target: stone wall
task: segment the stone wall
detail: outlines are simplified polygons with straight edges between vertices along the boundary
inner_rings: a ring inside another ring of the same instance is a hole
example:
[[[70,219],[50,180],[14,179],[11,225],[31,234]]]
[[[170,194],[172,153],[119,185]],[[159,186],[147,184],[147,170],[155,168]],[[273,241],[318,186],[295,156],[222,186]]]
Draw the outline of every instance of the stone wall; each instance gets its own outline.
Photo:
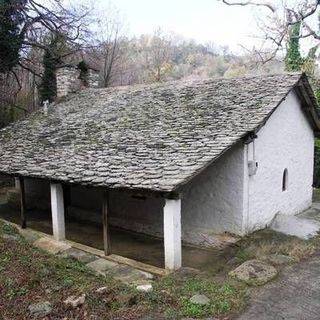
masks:
[[[80,78],[80,70],[75,67],[66,67],[58,69],[56,76],[57,78],[57,98],[61,98],[68,95],[69,93],[73,93],[78,91],[85,87],[90,87],[95,88],[99,87],[99,72],[95,71],[91,69],[88,70],[87,81],[86,85]]]

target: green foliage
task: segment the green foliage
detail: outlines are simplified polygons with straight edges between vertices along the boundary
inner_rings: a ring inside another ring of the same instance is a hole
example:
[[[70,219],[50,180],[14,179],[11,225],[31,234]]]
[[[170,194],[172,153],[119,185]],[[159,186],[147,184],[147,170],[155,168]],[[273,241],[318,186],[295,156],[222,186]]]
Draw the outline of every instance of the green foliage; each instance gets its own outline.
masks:
[[[0,37],[1,41],[0,52],[0,73],[5,73],[12,70],[18,63],[20,57],[19,53],[22,45],[23,37],[24,36],[21,32],[21,26],[25,19],[21,11],[21,10],[26,4],[28,0],[0,0]]]
[[[52,37],[48,46],[45,51],[43,59],[44,74],[43,75],[42,81],[39,92],[40,94],[40,101],[43,102],[47,100],[51,102],[55,99],[57,91],[56,72],[58,68],[61,63],[61,57],[62,49],[65,44],[65,37],[61,34],[56,34],[52,36]]]
[[[88,71],[89,69],[85,61],[81,61],[78,65],[79,66],[77,66],[80,71],[80,75],[79,77],[81,80],[83,84],[88,85]]]
[[[301,23],[297,23],[292,26],[290,34],[290,37],[287,48],[287,53],[285,59],[285,63],[286,71],[292,72],[293,71],[300,71],[303,63],[303,60],[300,53],[300,48],[299,39]]]

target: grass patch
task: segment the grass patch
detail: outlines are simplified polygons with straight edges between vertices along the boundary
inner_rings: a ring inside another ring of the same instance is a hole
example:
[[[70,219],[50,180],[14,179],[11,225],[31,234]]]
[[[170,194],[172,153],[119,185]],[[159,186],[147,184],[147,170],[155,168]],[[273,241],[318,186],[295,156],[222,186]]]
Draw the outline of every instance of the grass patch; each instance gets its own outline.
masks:
[[[272,230],[265,229],[254,233],[242,239],[238,244],[239,248],[236,253],[236,257],[242,262],[255,258],[262,259],[269,255],[274,254],[288,255],[298,262],[311,256],[316,252],[316,246],[313,240],[303,240],[296,237],[290,236],[285,235]]]
[[[246,302],[246,286],[235,282],[218,283],[209,277],[172,275],[158,279],[154,283],[154,291],[147,293],[140,293],[134,288],[122,284],[110,277],[96,276],[82,263],[70,259],[53,256],[31,246],[19,235],[17,229],[11,225],[0,222],[0,314],[6,319],[29,319],[28,306],[33,303],[49,301],[53,308],[50,318],[57,319],[63,318],[72,319],[139,319],[146,315],[152,315],[158,319],[179,319],[185,317],[199,318],[204,317],[227,316],[242,309]],[[79,296],[85,292],[86,300],[84,305],[75,309],[67,308],[63,302],[69,295]],[[210,304],[206,306],[200,306],[189,302],[192,295],[200,293],[206,295],[210,300]],[[107,287],[106,293],[100,294],[95,291],[101,287]]]

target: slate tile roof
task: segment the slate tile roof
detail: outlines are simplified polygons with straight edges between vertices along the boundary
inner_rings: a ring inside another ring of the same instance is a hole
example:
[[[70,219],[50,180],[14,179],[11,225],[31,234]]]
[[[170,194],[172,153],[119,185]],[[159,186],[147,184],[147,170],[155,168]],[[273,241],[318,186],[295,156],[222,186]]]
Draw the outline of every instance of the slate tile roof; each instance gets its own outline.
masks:
[[[235,143],[252,131],[259,127],[298,82],[301,76],[297,74],[287,74],[228,79],[210,79],[198,81],[183,81],[149,85],[103,89],[87,89],[69,97],[64,101],[50,107],[47,115],[40,111],[0,131],[0,172],[10,174],[43,178],[78,184],[115,188],[146,189],[154,191],[171,192],[188,181]]]

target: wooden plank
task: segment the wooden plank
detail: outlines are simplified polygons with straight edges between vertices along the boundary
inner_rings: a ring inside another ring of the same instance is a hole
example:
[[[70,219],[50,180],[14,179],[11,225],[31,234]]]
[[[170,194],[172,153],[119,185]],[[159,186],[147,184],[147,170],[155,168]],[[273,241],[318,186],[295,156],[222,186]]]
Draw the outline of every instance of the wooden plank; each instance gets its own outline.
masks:
[[[109,202],[109,198],[108,191],[104,191],[103,193],[102,206],[102,210],[103,230],[103,236],[104,248],[104,252],[106,256],[110,254],[111,252],[110,240],[110,236],[108,220]]]
[[[25,229],[26,227],[26,207],[25,192],[25,188],[24,179],[23,177],[19,177],[20,191],[20,205],[21,223],[21,228]]]

